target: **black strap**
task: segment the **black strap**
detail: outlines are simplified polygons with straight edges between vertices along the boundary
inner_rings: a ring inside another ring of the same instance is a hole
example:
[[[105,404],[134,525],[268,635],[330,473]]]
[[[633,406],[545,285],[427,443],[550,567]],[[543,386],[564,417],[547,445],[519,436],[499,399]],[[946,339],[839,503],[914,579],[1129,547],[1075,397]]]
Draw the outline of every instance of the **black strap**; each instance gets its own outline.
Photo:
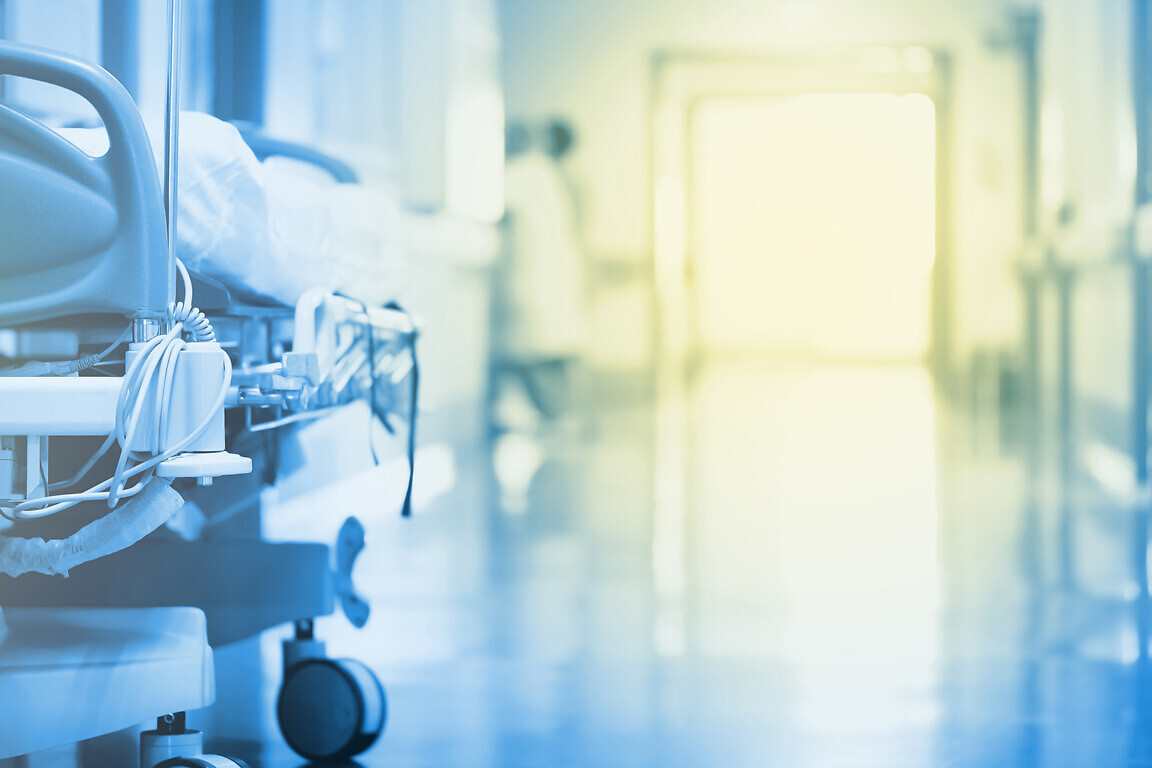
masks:
[[[408,337],[409,352],[412,359],[409,426],[407,444],[407,457],[409,465],[409,472],[406,491],[401,513],[403,517],[411,517],[411,512],[414,478],[419,377],[419,369],[416,348],[418,333],[414,327]],[[376,395],[376,352],[375,331],[369,318],[367,325],[368,362],[370,375],[369,394],[369,405],[371,414],[378,419],[390,434],[394,434],[394,428],[384,411],[380,409]],[[367,305],[363,302],[343,294],[335,294],[360,305],[366,316],[369,315]],[[389,302],[383,308],[408,314],[397,302]],[[371,439],[369,443],[374,459],[379,464]]]
[[[419,366],[416,350],[417,332],[414,327],[409,337],[409,351],[412,362],[410,396],[410,407],[407,449],[409,468],[408,481],[402,511],[402,517],[411,517],[411,510],[414,478],[416,443],[416,431],[418,408],[419,374]],[[390,302],[384,308],[405,312],[396,302]]]

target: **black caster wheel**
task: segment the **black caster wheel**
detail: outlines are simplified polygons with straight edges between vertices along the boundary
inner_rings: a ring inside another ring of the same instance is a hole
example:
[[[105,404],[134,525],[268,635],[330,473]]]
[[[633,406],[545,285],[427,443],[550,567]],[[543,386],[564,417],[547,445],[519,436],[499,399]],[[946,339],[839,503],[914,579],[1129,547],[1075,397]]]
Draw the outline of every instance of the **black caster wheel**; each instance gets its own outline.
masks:
[[[287,743],[296,753],[313,762],[328,763],[345,761],[367,750],[381,735],[386,721],[387,707],[384,689],[370,669],[357,661],[346,659],[306,658],[294,664],[286,670],[277,703],[277,717],[281,731]]]
[[[178,757],[169,759],[157,764],[154,768],[248,768],[247,764],[237,759],[216,755],[199,755],[194,757]]]

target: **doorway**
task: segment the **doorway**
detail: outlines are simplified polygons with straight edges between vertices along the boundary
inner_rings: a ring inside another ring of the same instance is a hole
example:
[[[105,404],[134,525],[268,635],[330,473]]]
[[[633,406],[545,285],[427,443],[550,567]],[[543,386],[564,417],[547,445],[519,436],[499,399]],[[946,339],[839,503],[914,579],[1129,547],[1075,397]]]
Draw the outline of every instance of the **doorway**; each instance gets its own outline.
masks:
[[[651,102],[654,275],[659,305],[659,377],[697,370],[706,357],[740,350],[821,362],[928,364],[936,379],[946,379],[954,364],[955,287],[953,277],[952,62],[947,52],[912,46],[857,49],[803,57],[720,55],[689,51],[663,52],[653,58]]]
[[[815,93],[803,95],[700,99],[691,109],[688,128],[687,221],[691,252],[689,300],[693,308],[696,344],[707,354],[753,351],[825,361],[918,362],[928,353],[932,270],[935,257],[936,120],[933,102],[924,94],[850,93]]]

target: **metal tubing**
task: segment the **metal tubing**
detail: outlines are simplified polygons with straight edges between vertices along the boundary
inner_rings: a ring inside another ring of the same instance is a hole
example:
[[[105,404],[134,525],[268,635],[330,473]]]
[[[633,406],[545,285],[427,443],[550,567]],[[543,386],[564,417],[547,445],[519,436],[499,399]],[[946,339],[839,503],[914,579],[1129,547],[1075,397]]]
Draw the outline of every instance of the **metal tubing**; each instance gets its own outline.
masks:
[[[165,203],[168,231],[168,249],[173,275],[175,274],[175,260],[177,208],[179,120],[180,29],[180,22],[182,10],[182,0],[169,0],[167,5],[169,42],[168,61],[168,77],[165,116]]]

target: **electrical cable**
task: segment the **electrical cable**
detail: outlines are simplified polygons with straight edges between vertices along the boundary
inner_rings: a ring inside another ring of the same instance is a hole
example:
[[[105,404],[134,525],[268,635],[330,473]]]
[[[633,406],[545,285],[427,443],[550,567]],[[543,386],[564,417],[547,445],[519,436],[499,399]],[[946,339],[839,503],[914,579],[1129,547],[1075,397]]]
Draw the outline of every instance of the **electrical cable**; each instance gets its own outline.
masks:
[[[102,444],[81,467],[76,473],[66,480],[48,484],[49,491],[57,490],[70,487],[78,483],[107,452],[115,441],[115,435],[110,433]],[[79,370],[86,370],[100,365],[102,361],[131,335],[131,326],[128,326],[113,343],[97,354],[89,357],[95,361],[90,365],[85,366]]]
[[[0,515],[13,520],[44,517],[74,506],[83,501],[110,500],[109,491],[117,477],[112,477],[82,493],[62,495],[29,500],[15,506],[10,514],[0,508]],[[210,426],[218,411],[223,407],[230,386],[232,369],[230,360],[224,354],[225,366],[224,384],[213,406],[201,423],[184,438],[165,451],[150,458],[123,472],[120,482],[125,482],[146,472],[180,452]],[[146,483],[142,478],[138,483],[130,488],[120,490],[116,496],[120,499],[130,497],[141,491]],[[30,513],[28,512],[49,502],[54,505]]]
[[[24,501],[8,509],[0,507],[0,516],[13,520],[45,517],[87,501],[106,501],[111,509],[121,500],[138,494],[151,478],[156,466],[178,454],[209,428],[224,406],[231,385],[232,365],[227,353],[221,350],[224,367],[220,392],[200,424],[187,435],[156,455],[132,449],[138,442],[140,429],[146,423],[157,429],[149,441],[161,446],[169,424],[169,401],[174,385],[178,356],[188,346],[183,337],[187,333],[193,342],[215,341],[215,334],[208,319],[191,304],[192,284],[187,270],[177,258],[176,263],[182,279],[183,301],[170,305],[168,315],[169,331],[146,342],[126,369],[117,401],[115,427],[98,450],[91,456],[74,476],[65,481],[48,485],[49,491],[74,485],[84,477],[114,443],[119,443],[120,453],[113,476],[82,492],[52,495]],[[108,348],[84,360],[101,361],[126,339],[127,330]]]
[[[175,258],[175,263],[182,280],[183,290],[183,303],[191,305],[193,290],[190,275],[186,267],[180,258]]]
[[[101,445],[81,467],[76,473],[66,480],[50,483],[48,486],[49,491],[53,491],[68,488],[80,482],[84,477],[107,452],[116,441],[116,437],[114,433],[110,433]]]
[[[98,365],[122,343],[129,337],[131,330],[130,325],[113,343],[100,352],[70,361],[45,362],[35,361],[0,371],[0,376],[9,377],[69,376],[94,367]]]

